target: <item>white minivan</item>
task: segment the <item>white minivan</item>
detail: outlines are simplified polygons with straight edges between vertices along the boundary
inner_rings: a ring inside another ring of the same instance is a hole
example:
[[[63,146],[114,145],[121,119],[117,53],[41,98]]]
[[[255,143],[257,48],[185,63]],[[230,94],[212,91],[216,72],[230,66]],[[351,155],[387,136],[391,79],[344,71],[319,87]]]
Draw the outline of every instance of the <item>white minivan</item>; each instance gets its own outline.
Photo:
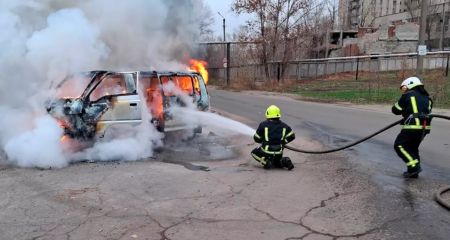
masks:
[[[55,118],[64,129],[65,135],[71,138],[89,140],[97,137],[101,138],[116,125],[139,125],[143,120],[143,108],[151,113],[151,121],[160,132],[168,132],[188,129],[187,125],[180,121],[175,120],[170,114],[169,107],[176,104],[182,106],[181,95],[192,97],[193,104],[201,111],[209,111],[209,98],[207,88],[204,80],[198,72],[176,72],[142,71],[121,72],[111,71],[91,71],[70,76],[57,86],[63,96],[47,103],[47,112]],[[80,83],[85,83],[85,87],[81,94],[73,93],[75,89],[79,88]],[[195,133],[201,132],[200,123],[191,130]],[[168,85],[176,86],[171,88],[164,87]]]

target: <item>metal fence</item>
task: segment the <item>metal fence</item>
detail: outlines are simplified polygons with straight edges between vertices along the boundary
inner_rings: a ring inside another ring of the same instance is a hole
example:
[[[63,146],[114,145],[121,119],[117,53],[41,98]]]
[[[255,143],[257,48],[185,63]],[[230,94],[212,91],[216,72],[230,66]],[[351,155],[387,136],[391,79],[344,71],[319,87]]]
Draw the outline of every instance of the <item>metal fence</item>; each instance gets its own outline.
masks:
[[[377,55],[333,58],[313,59],[290,61],[285,63],[277,62],[271,62],[266,65],[258,64],[240,64],[231,62],[229,66],[229,82],[238,81],[246,81],[261,82],[269,80],[276,80],[280,81],[286,79],[292,80],[313,79],[340,73],[354,73],[355,79],[357,80],[361,72],[380,72],[410,70],[415,70],[417,67],[417,53]],[[442,51],[438,52],[429,52],[424,59],[424,71],[438,69],[442,71],[444,76],[448,76],[450,51]],[[211,67],[208,69],[212,79],[218,83],[226,84],[226,79],[227,72],[225,67]]]

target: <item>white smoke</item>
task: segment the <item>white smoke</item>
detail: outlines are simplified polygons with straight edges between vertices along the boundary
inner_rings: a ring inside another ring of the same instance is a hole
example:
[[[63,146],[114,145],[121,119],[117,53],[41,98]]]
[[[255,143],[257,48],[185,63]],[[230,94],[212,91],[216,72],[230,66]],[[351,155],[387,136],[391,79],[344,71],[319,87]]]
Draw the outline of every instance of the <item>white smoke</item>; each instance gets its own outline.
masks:
[[[176,116],[183,117],[183,121],[188,125],[196,127],[200,123],[202,127],[206,128],[218,135],[223,136],[229,136],[239,134],[250,136],[253,136],[256,130],[240,122],[232,120],[214,113],[209,112],[205,112],[199,111],[195,109],[176,107],[178,108],[173,109],[173,114]]]
[[[84,158],[80,156],[68,156],[59,143],[62,132],[56,121],[46,115],[44,102],[56,92],[50,88],[60,82],[64,77],[78,72],[99,69],[126,70],[178,70],[183,67],[181,63],[198,36],[200,22],[196,13],[203,10],[203,3],[199,0],[135,0],[119,1],[101,0],[79,1],[37,0],[24,0],[18,1],[0,0],[0,152],[6,153],[7,161],[18,166],[31,167],[35,166],[45,168],[66,166],[70,160]],[[132,136],[122,137],[111,142],[97,143],[94,147],[83,152],[85,158],[97,158],[102,161],[117,158],[129,160],[141,158],[152,154],[152,146],[157,144],[161,136],[148,126],[141,126],[149,130],[144,134],[137,130]]]
[[[78,9],[62,9],[50,15],[47,20],[47,27],[42,30],[34,32],[28,40],[26,45],[28,50],[26,57],[26,62],[30,63],[31,67],[37,71],[37,77],[40,79],[56,80],[65,78],[68,73],[74,73],[83,69],[95,69],[99,67],[102,60],[107,59],[107,47],[99,38],[100,34],[99,30],[94,25],[90,24],[83,12]],[[62,55],[60,51],[64,51]],[[43,86],[49,86],[49,84]]]
[[[194,104],[195,100],[176,86],[173,82],[169,82],[163,85],[164,92],[171,92],[178,96],[182,104],[173,105],[169,108],[169,112],[176,121],[184,123],[188,128],[195,128],[200,125],[207,128],[211,131],[222,136],[228,136],[236,134],[251,136],[255,133],[256,130],[242,123],[221,116],[214,113],[201,111],[197,110],[197,106]]]
[[[71,161],[80,161],[84,160],[105,161],[117,160],[126,161],[134,161],[147,158],[153,156],[153,149],[162,145],[161,139],[163,135],[157,131],[149,121],[143,121],[143,123],[136,127],[124,126],[122,128],[118,127],[114,129],[111,129],[112,135],[106,136],[103,140],[96,142],[93,147],[86,149],[81,152],[75,153],[70,156]]]
[[[31,130],[15,136],[8,140],[4,147],[6,153],[9,161],[19,166],[26,167],[32,167],[49,168],[54,167],[58,168],[66,166],[68,162],[60,146],[60,141],[59,140],[63,132],[63,130],[59,127],[54,119],[47,115],[45,115],[34,119],[33,118],[35,126]]]

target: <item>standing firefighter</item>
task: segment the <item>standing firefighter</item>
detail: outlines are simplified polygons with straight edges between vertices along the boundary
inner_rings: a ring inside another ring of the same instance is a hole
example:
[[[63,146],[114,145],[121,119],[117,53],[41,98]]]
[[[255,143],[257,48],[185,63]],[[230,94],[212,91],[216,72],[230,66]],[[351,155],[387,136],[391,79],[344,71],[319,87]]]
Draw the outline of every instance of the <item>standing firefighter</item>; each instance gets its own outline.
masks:
[[[401,159],[406,163],[407,171],[402,174],[406,178],[418,178],[419,174],[421,171],[419,151],[418,148],[425,136],[425,135],[429,133],[431,128],[431,119],[427,117],[431,112],[433,103],[419,78],[415,77],[410,77],[403,81],[400,87],[403,94],[397,103],[392,108],[392,112],[397,115],[402,115],[403,119],[402,124],[403,126],[395,141],[394,146],[396,152]]]
[[[267,108],[265,115],[267,120],[262,122],[259,126],[254,136],[255,142],[262,143],[260,147],[254,149],[251,153],[254,159],[261,163],[266,170],[274,167],[279,168],[284,167],[291,171],[294,167],[289,157],[282,157],[284,145],[295,139],[295,134],[288,125],[280,120],[281,112],[278,106],[272,105]]]

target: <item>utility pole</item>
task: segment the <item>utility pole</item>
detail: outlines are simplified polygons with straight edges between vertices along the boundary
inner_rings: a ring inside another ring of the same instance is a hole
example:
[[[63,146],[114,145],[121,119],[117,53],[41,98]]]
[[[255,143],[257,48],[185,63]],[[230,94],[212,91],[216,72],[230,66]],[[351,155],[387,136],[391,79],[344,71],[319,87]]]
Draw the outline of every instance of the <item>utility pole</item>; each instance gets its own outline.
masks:
[[[427,18],[428,12],[428,1],[430,0],[422,0],[421,5],[421,14],[419,30],[419,38],[418,49],[420,45],[421,46],[426,46],[425,42],[426,38],[425,39],[426,33]],[[419,55],[418,53],[417,60],[417,71],[416,73],[419,78],[422,78],[423,68],[424,59],[424,55]]]
[[[217,13],[222,17],[223,21],[223,35],[224,53],[224,59],[226,59],[224,62],[224,68],[225,66],[224,72],[225,70],[226,85],[229,86],[230,82],[230,46],[231,48],[229,41],[227,44],[226,41],[226,20],[224,16],[219,12]]]
[[[323,57],[328,58],[329,44],[330,34],[329,29],[328,27],[326,31],[325,44],[326,44],[325,47],[325,56]]]
[[[222,17],[223,21],[223,42],[226,42],[226,20],[224,16],[219,12],[217,13]]]
[[[439,46],[441,51],[445,50],[444,49],[443,42],[444,42],[445,34],[445,30],[446,20],[445,22],[446,15],[445,17],[446,11],[446,4],[445,0],[444,1],[442,5],[442,13],[441,18],[442,16],[441,25],[441,31],[440,44]]]

